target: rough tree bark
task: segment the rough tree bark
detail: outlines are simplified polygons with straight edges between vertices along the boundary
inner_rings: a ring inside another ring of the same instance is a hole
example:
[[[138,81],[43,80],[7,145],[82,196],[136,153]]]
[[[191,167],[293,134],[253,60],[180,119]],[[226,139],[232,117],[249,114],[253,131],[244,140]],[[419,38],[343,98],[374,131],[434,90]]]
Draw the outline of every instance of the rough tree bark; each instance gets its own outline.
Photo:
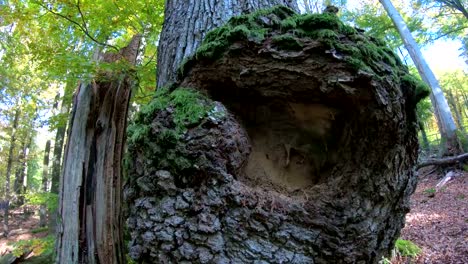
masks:
[[[4,231],[3,236],[7,237],[9,232],[9,213],[10,191],[10,186],[11,174],[14,156],[14,152],[16,141],[16,135],[18,126],[19,118],[21,112],[19,108],[15,112],[14,120],[13,121],[12,132],[10,141],[10,145],[8,157],[6,174],[5,187],[5,201],[2,201],[5,203],[4,210]]]
[[[381,42],[344,25],[332,14],[299,16],[284,8],[275,9],[232,19],[226,27],[218,29],[206,37],[205,42],[181,68],[180,77],[169,91],[163,90],[138,116],[129,130],[128,183],[124,191],[129,208],[127,224],[131,235],[130,256],[140,263],[376,263],[393,248],[409,208],[409,196],[414,191],[416,180],[413,169],[418,157],[416,104],[427,91],[411,76],[396,55]]]
[[[43,166],[42,177],[42,192],[46,193],[48,188],[49,168],[50,155],[51,141],[47,140],[44,152]],[[47,219],[47,212],[46,205],[41,205],[39,210],[40,218],[39,224],[42,228],[46,225]]]
[[[121,72],[105,72],[98,76],[90,83],[81,83],[75,95],[67,145],[64,156],[64,166],[60,183],[60,188],[57,231],[56,263],[123,263],[124,259],[122,250],[123,246],[121,210],[121,166],[126,130],[127,111],[132,88],[136,85],[133,71],[130,67]],[[130,65],[134,65],[136,60],[141,38],[138,34],[131,41],[129,45],[117,54],[103,54],[103,60],[107,62],[114,62],[121,59],[127,61]]]
[[[157,85],[158,88],[164,87],[174,81],[177,74],[177,70],[184,59],[193,54],[200,44],[206,34],[212,29],[221,25],[234,16],[277,5],[284,5],[298,11],[297,0],[227,0],[215,1],[203,0],[197,1],[175,0],[166,0],[164,25],[161,34],[158,48]]]
[[[425,60],[417,44],[403,19],[393,5],[390,0],[379,0],[387,12],[398,31],[404,43],[406,48],[418,70],[422,78],[430,87],[433,96],[430,97],[433,106],[436,110],[436,117],[439,121],[441,136],[445,144],[441,146],[443,149],[443,155],[457,154],[461,152],[458,138],[456,133],[457,129],[448,104],[441,88],[435,76]]]

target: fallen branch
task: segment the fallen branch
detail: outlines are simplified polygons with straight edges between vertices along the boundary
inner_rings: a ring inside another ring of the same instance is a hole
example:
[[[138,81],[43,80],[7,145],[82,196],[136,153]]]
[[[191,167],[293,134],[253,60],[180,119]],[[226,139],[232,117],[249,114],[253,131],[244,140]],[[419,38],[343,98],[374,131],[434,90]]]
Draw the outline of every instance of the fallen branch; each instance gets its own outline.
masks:
[[[465,153],[458,156],[441,159],[431,159],[421,163],[416,166],[416,169],[420,169],[420,168],[432,165],[446,165],[455,164],[460,162],[466,159],[468,159],[468,153]]]
[[[438,190],[442,189],[440,188],[442,187],[456,176],[458,175],[454,173],[456,172],[451,171],[447,173],[442,180],[441,180],[437,183],[436,188]]]

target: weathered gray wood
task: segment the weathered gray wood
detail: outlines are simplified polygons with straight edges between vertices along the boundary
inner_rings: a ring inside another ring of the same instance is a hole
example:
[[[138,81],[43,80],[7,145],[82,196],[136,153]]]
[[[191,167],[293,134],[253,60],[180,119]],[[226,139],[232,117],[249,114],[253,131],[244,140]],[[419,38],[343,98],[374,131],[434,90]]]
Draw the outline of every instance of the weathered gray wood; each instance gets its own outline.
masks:
[[[176,77],[176,71],[183,60],[192,54],[199,46],[206,33],[212,29],[223,24],[232,17],[245,13],[249,13],[259,9],[262,9],[278,5],[284,5],[298,11],[297,0],[222,0],[218,1],[210,0],[166,0],[165,15],[165,19],[163,29],[160,37],[158,49],[157,84],[158,89],[174,81]]]
[[[83,184],[84,164],[86,157],[86,151],[89,147],[86,141],[86,126],[87,118],[91,108],[92,86],[81,83],[75,96],[70,130],[64,156],[64,167],[60,183],[60,195],[58,211],[60,215],[58,220],[56,245],[57,251],[56,263],[78,263],[81,252],[79,250],[79,233],[80,221],[79,217],[81,189]]]
[[[53,162],[51,176],[51,188],[50,192],[59,195],[60,174],[62,167],[62,157],[64,149],[64,141],[67,127],[66,122],[57,128],[55,139],[53,155]],[[65,88],[65,92],[62,101],[60,110],[60,114],[68,115],[71,107],[71,102],[72,101],[68,102],[68,97],[71,97],[73,87],[71,83],[67,83]],[[56,228],[57,216],[57,212],[58,211],[54,210],[49,213],[49,233],[55,234]]]
[[[97,76],[92,83],[81,83],[75,97],[68,141],[64,157],[64,166],[60,183],[59,214],[59,222],[57,234],[57,263],[124,263],[121,210],[121,165],[123,154],[128,106],[131,92],[135,84],[134,73],[130,70],[122,72],[104,72],[102,77]],[[142,36],[136,35],[128,46],[121,50],[119,54],[104,54],[102,59],[106,62],[114,62],[120,59],[124,59],[134,65]]]
[[[456,154],[460,152],[460,149],[456,133],[457,129],[448,104],[441,88],[434,74],[428,65],[411,33],[403,19],[390,0],[379,0],[392,20],[400,35],[404,43],[406,48],[418,70],[423,80],[430,86],[432,94],[431,99],[432,104],[435,109],[436,116],[440,123],[439,129],[441,133],[442,137],[446,138],[446,146],[442,146],[445,148],[444,153],[452,153]]]

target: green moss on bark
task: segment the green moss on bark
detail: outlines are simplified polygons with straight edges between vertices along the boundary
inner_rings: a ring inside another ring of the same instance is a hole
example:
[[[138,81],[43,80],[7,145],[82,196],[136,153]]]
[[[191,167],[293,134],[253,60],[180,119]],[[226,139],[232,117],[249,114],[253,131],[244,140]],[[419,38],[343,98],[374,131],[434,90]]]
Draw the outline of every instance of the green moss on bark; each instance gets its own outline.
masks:
[[[285,50],[298,50],[302,49],[303,45],[295,38],[291,35],[290,34],[287,34],[283,35],[277,35],[272,37],[272,42],[278,47]]]
[[[410,97],[411,102],[415,105],[430,94],[430,88],[421,80],[410,74],[407,74],[401,77],[401,85],[402,87],[410,92]]]
[[[185,144],[184,135],[188,129],[198,126],[203,118],[210,114],[214,106],[211,100],[205,97],[196,91],[189,89],[179,88],[171,92],[167,88],[160,91],[149,104],[143,107],[134,120],[128,127],[128,146],[130,154],[138,152],[132,148],[144,147],[154,155],[157,167],[164,168],[176,174],[182,171],[193,167],[198,161],[193,157],[188,157],[185,153]],[[158,126],[158,122],[153,122],[160,117],[162,112],[165,119],[160,121],[168,123]]]
[[[278,50],[290,50],[299,51],[303,50],[304,44],[313,40],[320,42],[323,49],[331,52],[326,52],[347,63],[351,70],[365,72],[377,79],[381,79],[381,76],[392,76],[394,83],[401,83],[412,89],[416,89],[414,93],[417,102],[427,94],[422,88],[407,77],[408,71],[399,58],[391,49],[386,46],[383,40],[362,33],[354,28],[343,23],[336,15],[328,13],[320,14],[298,14],[285,7],[279,6],[272,8],[258,11],[254,13],[231,18],[226,24],[209,32],[194,56],[184,61],[179,69],[179,77],[185,76],[197,60],[217,60],[230,50],[231,45],[237,42],[247,42],[250,47],[262,47],[271,45]]]

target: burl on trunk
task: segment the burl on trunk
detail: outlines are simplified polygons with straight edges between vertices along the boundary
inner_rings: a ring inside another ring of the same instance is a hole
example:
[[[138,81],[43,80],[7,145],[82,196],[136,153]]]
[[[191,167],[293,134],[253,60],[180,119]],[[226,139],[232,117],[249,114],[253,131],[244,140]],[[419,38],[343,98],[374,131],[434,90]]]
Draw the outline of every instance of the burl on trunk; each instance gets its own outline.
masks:
[[[131,236],[130,253],[132,258],[144,263],[374,263],[390,251],[404,223],[404,217],[409,208],[409,198],[416,184],[413,168],[417,158],[418,141],[415,106],[428,90],[411,76],[395,54],[380,41],[344,24],[333,14],[298,15],[286,8],[278,7],[230,19],[228,24],[209,33],[195,55],[186,61],[180,69],[179,81],[174,85],[159,91],[152,103],[142,109],[129,131],[128,180],[124,193],[128,207],[127,222]]]

